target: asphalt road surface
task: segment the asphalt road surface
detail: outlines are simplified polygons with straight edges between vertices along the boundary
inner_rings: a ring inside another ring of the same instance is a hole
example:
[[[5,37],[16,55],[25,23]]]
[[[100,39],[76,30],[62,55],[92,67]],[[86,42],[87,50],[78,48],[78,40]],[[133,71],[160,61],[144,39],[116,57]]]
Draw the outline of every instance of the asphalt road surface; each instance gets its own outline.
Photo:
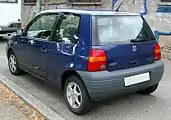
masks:
[[[171,61],[165,60],[163,60],[165,64],[165,72],[162,80],[156,92],[155,91],[152,95],[144,96],[137,94],[126,95],[119,97],[113,99],[113,100],[95,104],[92,111],[86,115],[82,116],[77,116],[70,112],[67,108],[66,104],[64,103],[63,96],[58,90],[52,87],[45,82],[42,81],[28,74],[20,76],[21,77],[12,76],[9,72],[7,65],[7,61],[5,55],[5,49],[6,43],[4,42],[0,42],[0,73],[4,74],[4,75],[24,89],[49,107],[51,108],[64,118],[68,120],[171,120],[171,79],[170,81],[171,75]]]

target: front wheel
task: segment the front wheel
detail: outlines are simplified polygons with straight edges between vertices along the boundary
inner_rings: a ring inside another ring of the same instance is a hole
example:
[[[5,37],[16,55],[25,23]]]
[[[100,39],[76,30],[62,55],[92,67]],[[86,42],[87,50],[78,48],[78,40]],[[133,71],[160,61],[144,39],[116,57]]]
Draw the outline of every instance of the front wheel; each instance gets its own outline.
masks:
[[[9,71],[10,69],[11,74],[16,75],[20,75],[21,73],[21,69],[19,68],[17,59],[14,53],[12,52],[10,52],[8,57],[8,61]]]
[[[151,86],[144,90],[137,92],[143,95],[147,95],[152,93],[158,88],[158,84]]]
[[[68,107],[73,113],[81,115],[86,113],[89,112],[90,108],[91,101],[90,101],[87,91],[84,86],[80,78],[76,76],[71,76],[70,78],[69,76],[65,84],[64,89],[64,97],[66,101]]]

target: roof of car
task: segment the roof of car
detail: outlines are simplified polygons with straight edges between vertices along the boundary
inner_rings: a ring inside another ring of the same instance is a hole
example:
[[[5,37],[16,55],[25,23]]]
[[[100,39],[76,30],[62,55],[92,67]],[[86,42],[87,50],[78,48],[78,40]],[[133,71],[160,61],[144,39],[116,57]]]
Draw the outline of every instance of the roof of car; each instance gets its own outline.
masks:
[[[139,14],[127,12],[117,12],[113,10],[98,9],[81,9],[69,8],[65,9],[67,8],[60,8],[58,9],[46,10],[39,13],[39,14],[46,13],[54,13],[65,12],[69,12],[77,14],[82,14],[97,15],[141,15]]]

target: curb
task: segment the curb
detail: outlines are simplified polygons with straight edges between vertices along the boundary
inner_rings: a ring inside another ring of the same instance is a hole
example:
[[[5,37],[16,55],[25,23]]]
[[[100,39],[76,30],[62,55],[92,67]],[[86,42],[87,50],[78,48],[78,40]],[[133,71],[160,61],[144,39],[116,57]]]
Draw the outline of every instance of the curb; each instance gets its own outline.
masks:
[[[7,87],[13,91],[20,97],[30,105],[36,109],[42,114],[49,120],[65,120],[65,119],[50,108],[49,108],[44,104],[36,98],[27,92],[23,89],[18,86],[6,77],[1,73],[0,74],[0,81],[7,86]]]

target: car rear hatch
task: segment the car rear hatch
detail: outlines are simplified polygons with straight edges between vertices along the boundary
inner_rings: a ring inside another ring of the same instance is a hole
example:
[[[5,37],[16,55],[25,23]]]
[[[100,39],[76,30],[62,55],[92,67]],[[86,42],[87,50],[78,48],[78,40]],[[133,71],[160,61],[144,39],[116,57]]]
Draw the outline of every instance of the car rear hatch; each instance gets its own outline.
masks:
[[[155,46],[157,43],[153,34],[145,19],[138,15],[119,15],[117,16],[96,16],[95,19],[96,32],[94,36],[93,43],[93,49],[101,49],[105,51],[106,53],[106,68],[108,71],[119,70],[129,68],[136,67],[153,63],[155,61],[154,56],[154,50]]]

